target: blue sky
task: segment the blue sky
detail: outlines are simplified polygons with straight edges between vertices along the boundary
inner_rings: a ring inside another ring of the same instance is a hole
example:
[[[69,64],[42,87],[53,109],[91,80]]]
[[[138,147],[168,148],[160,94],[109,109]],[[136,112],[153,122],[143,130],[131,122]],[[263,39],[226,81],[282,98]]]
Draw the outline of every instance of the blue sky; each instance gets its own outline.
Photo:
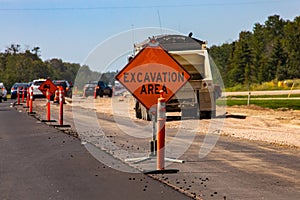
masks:
[[[19,44],[24,48],[26,46],[30,48],[37,46],[41,47],[41,55],[44,60],[54,58],[60,58],[68,62],[82,63],[88,55],[97,45],[113,35],[135,28],[152,27],[160,27],[171,29],[186,34],[193,32],[195,37],[208,41],[209,45],[218,45],[236,40],[240,31],[247,30],[252,30],[254,23],[264,23],[269,15],[279,14],[284,19],[292,20],[298,15],[300,15],[300,0],[294,0],[204,0],[200,1],[182,0],[154,0],[148,1],[109,0],[110,1],[99,0],[0,0],[0,51],[4,51],[6,47],[13,43]]]

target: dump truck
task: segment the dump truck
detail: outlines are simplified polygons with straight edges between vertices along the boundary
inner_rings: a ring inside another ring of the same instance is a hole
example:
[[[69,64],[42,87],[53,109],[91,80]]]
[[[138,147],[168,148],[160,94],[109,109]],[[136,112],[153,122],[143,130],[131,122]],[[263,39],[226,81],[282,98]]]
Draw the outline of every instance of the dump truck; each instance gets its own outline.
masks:
[[[211,118],[216,116],[216,99],[221,96],[221,89],[219,85],[213,83],[212,71],[206,45],[207,47],[207,42],[194,38],[190,35],[189,36],[179,35],[162,35],[154,36],[140,43],[134,45],[134,52],[132,56],[127,59],[130,60],[151,42],[155,41],[177,61],[191,76],[190,80],[166,103],[166,112],[180,112],[182,117],[205,118]],[[137,118],[146,120],[150,120],[150,116],[149,112],[140,102],[136,100],[135,105],[135,113]]]

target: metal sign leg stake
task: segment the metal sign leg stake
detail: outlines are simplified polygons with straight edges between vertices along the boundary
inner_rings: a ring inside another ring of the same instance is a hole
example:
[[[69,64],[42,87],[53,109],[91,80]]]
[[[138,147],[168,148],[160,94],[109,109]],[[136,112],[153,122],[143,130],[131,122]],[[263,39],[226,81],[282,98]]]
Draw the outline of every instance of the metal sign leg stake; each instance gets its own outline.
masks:
[[[126,162],[134,162],[132,163],[137,164],[151,159],[156,157],[157,142],[156,137],[156,119],[156,107],[152,107],[150,110],[152,125],[152,140],[150,142],[150,153],[149,155],[145,157],[131,158],[125,159]]]

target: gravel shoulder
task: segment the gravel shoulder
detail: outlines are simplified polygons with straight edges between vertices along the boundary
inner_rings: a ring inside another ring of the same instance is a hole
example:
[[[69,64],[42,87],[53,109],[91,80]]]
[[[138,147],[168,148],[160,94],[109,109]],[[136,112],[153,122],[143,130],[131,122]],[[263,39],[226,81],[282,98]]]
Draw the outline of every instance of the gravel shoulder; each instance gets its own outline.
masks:
[[[275,110],[263,108],[256,106],[252,105],[248,107],[246,106],[239,106],[227,107],[226,109],[228,113],[240,113],[247,116],[245,119],[226,118],[224,128],[222,134],[227,135],[233,137],[243,138],[251,140],[256,140],[263,141],[280,145],[285,145],[297,147],[300,147],[300,110],[293,110],[281,109]]]
[[[223,108],[220,114],[226,110],[228,116],[232,115],[239,116],[244,116],[247,118],[243,119],[232,117],[224,118],[223,123],[223,127],[220,127],[220,134],[224,136],[240,138],[250,140],[261,141],[274,144],[300,148],[300,111],[298,110],[279,109],[275,110],[260,107],[253,105],[248,106],[235,106]],[[111,115],[117,114],[118,115],[130,116],[131,118],[135,118],[133,107],[134,107],[134,101],[131,97],[125,98],[116,97],[111,99],[109,98],[96,99],[95,101],[92,99],[87,99],[86,102],[94,101],[93,105],[97,112],[105,113]],[[166,126],[170,128],[184,128],[189,129],[188,123],[184,123],[174,120],[176,121],[168,121]],[[205,134],[210,125],[211,121],[209,120],[201,120],[200,125],[196,131],[200,134]]]

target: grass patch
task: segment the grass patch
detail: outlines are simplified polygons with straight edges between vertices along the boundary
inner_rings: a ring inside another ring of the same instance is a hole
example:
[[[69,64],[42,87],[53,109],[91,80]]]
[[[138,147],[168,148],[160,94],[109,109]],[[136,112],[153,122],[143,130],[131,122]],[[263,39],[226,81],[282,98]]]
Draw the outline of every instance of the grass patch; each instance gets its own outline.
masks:
[[[251,95],[250,99],[251,98],[287,98],[288,96],[287,94],[283,94],[281,95]],[[234,95],[232,96],[227,96],[227,98],[248,98],[248,95]],[[296,97],[300,97],[300,94],[292,94],[291,93],[290,98]]]
[[[252,91],[257,91],[276,90],[287,90],[291,89],[292,85],[294,90],[299,89],[300,89],[300,79],[292,79],[294,80],[290,80],[280,81],[274,80],[269,82],[265,82],[260,84],[256,84],[254,83],[250,85],[250,89],[248,86],[249,85],[241,84],[236,84],[235,86],[231,87],[227,87],[225,90],[228,92],[244,91],[248,91],[249,89]],[[294,87],[293,85],[294,83]]]
[[[299,100],[295,100],[283,99],[285,100],[277,99],[279,100],[274,99],[272,100],[250,100],[250,104],[253,104],[261,107],[275,109],[282,108],[286,108],[296,110],[300,110],[300,102]],[[223,106],[225,105],[229,106],[242,105],[247,105],[247,99],[238,100],[236,99],[230,99],[224,100],[220,99],[218,100],[217,101],[217,105]]]

